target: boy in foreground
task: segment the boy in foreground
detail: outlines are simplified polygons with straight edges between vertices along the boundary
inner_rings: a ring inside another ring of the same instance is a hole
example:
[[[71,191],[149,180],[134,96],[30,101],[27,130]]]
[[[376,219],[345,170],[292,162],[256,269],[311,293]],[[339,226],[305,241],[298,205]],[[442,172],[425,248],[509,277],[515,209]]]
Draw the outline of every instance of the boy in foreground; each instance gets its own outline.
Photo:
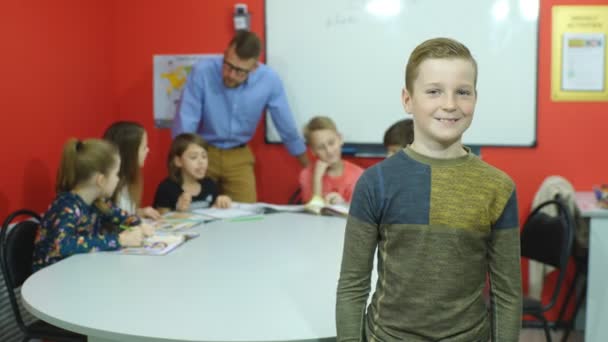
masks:
[[[402,92],[402,100],[405,110],[414,116],[414,142],[395,155],[366,170],[359,180],[355,189],[346,228],[343,257],[338,287],[336,315],[338,341],[481,341],[518,342],[521,317],[520,244],[517,203],[514,183],[505,173],[480,160],[461,142],[463,134],[471,124],[477,98],[476,86],[477,64],[467,47],[453,39],[437,38],[423,42],[412,52],[406,68],[406,85]],[[378,280],[370,304],[366,309],[375,249],[378,249]],[[490,281],[491,308],[487,308],[482,295],[487,274]]]

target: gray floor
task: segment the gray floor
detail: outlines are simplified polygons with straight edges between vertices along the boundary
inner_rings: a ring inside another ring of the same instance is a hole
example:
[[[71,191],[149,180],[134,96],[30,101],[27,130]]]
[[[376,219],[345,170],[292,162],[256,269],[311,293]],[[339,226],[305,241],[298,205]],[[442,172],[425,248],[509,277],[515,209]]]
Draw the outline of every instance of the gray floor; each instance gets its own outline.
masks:
[[[522,329],[520,336],[519,342],[546,342],[545,334],[543,329],[528,329]],[[574,331],[570,333],[570,334],[567,342],[584,342],[584,336],[583,332],[579,331]],[[553,331],[551,337],[552,335],[552,341],[562,342],[561,341],[563,333],[560,331],[557,332]]]

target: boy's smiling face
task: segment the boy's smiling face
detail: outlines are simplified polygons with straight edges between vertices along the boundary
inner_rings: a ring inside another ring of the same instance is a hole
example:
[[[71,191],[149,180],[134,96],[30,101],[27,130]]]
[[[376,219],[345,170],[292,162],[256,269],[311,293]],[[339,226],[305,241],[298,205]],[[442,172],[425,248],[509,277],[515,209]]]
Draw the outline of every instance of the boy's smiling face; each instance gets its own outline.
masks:
[[[414,123],[414,144],[421,145],[431,149],[448,149],[456,146],[460,147],[462,135],[471,124],[476,103],[475,74],[475,69],[471,61],[460,58],[453,58],[427,59],[419,65],[418,75],[413,84],[413,89],[409,90],[404,89],[402,93],[402,99],[405,110],[413,115]]]

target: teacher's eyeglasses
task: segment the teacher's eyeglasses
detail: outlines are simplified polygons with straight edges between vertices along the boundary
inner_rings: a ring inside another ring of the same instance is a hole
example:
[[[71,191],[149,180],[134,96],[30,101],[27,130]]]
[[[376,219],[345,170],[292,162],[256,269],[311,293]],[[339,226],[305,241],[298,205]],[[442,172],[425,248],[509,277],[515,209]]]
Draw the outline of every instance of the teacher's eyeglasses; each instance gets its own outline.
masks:
[[[229,62],[225,60],[223,62],[224,67],[230,72],[234,71],[236,75],[240,77],[246,76],[253,70],[251,69],[246,69],[238,67]]]

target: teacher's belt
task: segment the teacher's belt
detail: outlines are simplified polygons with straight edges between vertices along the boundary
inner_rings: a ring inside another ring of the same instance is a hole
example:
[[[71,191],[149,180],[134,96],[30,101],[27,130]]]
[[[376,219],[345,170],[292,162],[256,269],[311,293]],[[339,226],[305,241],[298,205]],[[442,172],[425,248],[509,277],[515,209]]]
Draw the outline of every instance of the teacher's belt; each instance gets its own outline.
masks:
[[[213,149],[222,150],[233,150],[240,149],[248,146],[246,145],[248,144],[244,143],[233,147],[224,148],[221,148],[213,145],[207,142],[204,142],[204,145],[206,149],[213,148]]]

